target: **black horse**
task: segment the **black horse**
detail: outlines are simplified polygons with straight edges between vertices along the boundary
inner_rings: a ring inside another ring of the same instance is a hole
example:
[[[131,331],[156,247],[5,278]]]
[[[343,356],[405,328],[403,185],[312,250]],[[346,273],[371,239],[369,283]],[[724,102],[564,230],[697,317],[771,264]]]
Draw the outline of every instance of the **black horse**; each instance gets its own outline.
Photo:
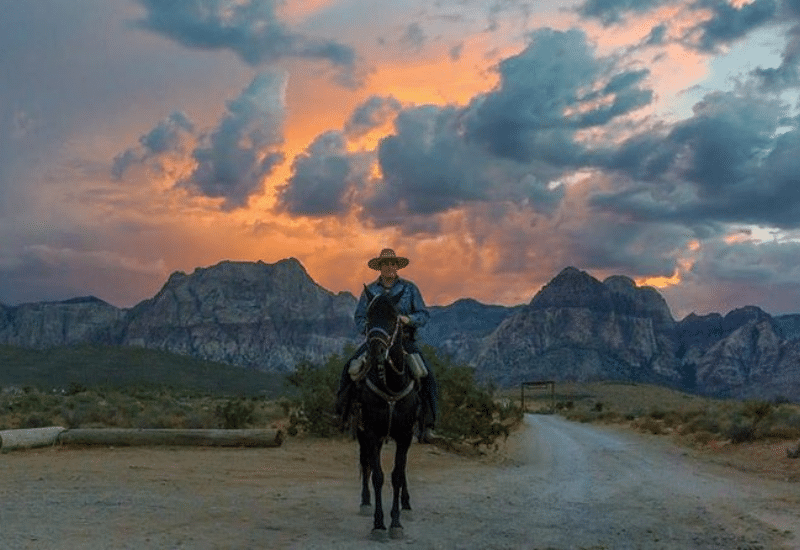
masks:
[[[371,476],[375,497],[373,536],[382,537],[386,533],[381,493],[384,477],[381,465],[381,447],[390,436],[396,442],[396,450],[394,468],[391,475],[393,494],[389,535],[393,538],[401,538],[403,533],[400,521],[400,504],[403,510],[411,510],[406,478],[407,455],[412,441],[414,426],[418,418],[421,404],[416,384],[406,365],[402,340],[402,329],[396,306],[402,294],[392,298],[382,294],[374,295],[364,286],[369,305],[367,309],[367,352],[368,370],[363,383],[357,391],[356,402],[360,404],[360,419],[358,423],[357,436],[360,446],[360,459],[362,475],[362,513],[370,506],[369,480]]]

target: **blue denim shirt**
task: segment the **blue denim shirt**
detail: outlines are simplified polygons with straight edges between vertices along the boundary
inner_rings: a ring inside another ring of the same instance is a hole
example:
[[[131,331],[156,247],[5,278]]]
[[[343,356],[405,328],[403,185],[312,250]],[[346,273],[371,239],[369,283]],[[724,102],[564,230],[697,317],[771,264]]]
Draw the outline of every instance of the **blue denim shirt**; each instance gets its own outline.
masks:
[[[380,278],[367,286],[370,292],[375,295],[384,292],[392,296],[404,293],[397,307],[400,313],[409,317],[411,327],[417,329],[425,325],[429,319],[429,313],[419,290],[415,284],[407,280],[398,278],[390,288],[385,288],[380,282]],[[366,312],[368,304],[366,294],[363,290],[353,316],[359,334],[364,334],[366,329]]]

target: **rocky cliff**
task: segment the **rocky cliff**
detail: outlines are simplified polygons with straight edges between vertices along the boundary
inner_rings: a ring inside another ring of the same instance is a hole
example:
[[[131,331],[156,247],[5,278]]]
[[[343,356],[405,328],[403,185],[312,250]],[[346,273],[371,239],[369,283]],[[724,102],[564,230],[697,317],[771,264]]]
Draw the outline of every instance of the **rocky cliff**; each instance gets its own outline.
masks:
[[[284,371],[291,369],[300,360],[319,360],[333,353],[340,352],[344,345],[357,341],[352,317],[356,300],[350,293],[334,294],[315,284],[298,260],[288,259],[273,264],[241,262],[224,262],[209,268],[198,269],[190,275],[174,273],[158,294],[134,307],[128,314],[121,344],[158,349],[261,370]]]
[[[616,379],[679,383],[680,371],[672,337],[675,323],[663,298],[652,288],[638,288],[632,280],[617,275],[602,282],[575,268],[566,268],[549,283],[524,307],[506,319],[486,341],[475,364],[479,378],[494,379],[504,386],[529,380],[542,379],[585,381],[603,379]]]
[[[101,344],[118,344],[124,325],[125,311],[94,297],[83,297],[60,302],[48,302],[25,304],[14,307],[7,307],[0,304],[0,343],[29,348],[44,348],[84,343]]]
[[[627,277],[613,276],[601,281],[569,266],[542,288],[529,303],[513,308],[487,305],[468,299],[430,308],[432,318],[419,336],[458,362],[473,365],[479,378],[509,385],[536,379],[573,380],[618,379],[661,383],[705,394],[751,398],[784,398],[796,401],[800,395],[800,315],[771,316],[755,306],[741,308],[722,315],[689,316],[676,323],[663,298],[654,288],[640,287]],[[8,307],[0,304],[0,344],[39,348],[87,343],[135,346],[164,350],[266,371],[288,371],[303,359],[317,361],[360,341],[351,320],[357,299],[349,293],[334,294],[316,284],[297,260],[289,259],[275,263],[225,262],[187,274],[175,272],[155,296],[125,311],[92,297]]]
[[[430,319],[427,325],[420,330],[419,339],[430,344],[451,358],[455,363],[471,364],[484,345],[484,339],[493,333],[503,321],[523,306],[511,307],[483,304],[471,299],[461,299],[447,306],[434,306],[429,308]]]

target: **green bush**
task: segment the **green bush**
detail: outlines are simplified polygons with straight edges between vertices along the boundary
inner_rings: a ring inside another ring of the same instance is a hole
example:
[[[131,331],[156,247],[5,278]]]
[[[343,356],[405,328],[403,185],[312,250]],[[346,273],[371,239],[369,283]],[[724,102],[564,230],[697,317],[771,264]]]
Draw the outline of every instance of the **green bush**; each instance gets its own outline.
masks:
[[[442,436],[470,443],[476,446],[496,444],[496,439],[509,436],[510,425],[521,420],[523,411],[514,403],[498,404],[494,398],[494,387],[480,387],[474,379],[474,369],[461,365],[453,365],[449,359],[438,356],[434,348],[426,345],[422,350],[437,379],[439,390],[439,416],[437,430]]]
[[[522,419],[522,412],[516,404],[508,402],[498,404],[493,397],[493,388],[480,387],[474,380],[472,368],[450,364],[449,360],[441,358],[431,346],[424,346],[423,353],[437,380],[439,389],[439,417],[436,430],[441,436],[459,441],[468,442],[476,446],[494,444],[497,438],[508,436],[510,425]],[[305,361],[298,364],[294,372],[287,376],[287,382],[294,395],[282,401],[290,422],[288,433],[292,435],[302,431],[316,436],[327,437],[337,433],[334,417],[335,399],[344,362],[352,355],[355,349],[346,349],[342,355],[333,354],[321,366]]]
[[[216,411],[217,416],[220,420],[220,427],[227,429],[238,429],[247,427],[253,423],[254,417],[255,405],[241,398],[236,400],[229,400],[223,405],[218,405]]]
[[[285,408],[289,416],[290,425],[289,430],[290,435],[302,431],[321,437],[329,437],[337,431],[334,420],[335,399],[341,373],[345,359],[337,354],[332,354],[326,361],[324,365],[317,366],[307,360],[299,363],[293,372],[287,376],[287,383],[294,390],[295,396],[285,401]]]

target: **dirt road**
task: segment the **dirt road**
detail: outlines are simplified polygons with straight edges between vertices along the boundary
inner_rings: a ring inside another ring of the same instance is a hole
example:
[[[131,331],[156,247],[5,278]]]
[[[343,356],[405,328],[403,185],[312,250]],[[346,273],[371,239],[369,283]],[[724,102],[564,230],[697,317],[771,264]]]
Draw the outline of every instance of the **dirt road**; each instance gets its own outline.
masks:
[[[380,543],[369,540],[371,518],[358,515],[359,484],[356,443],[345,440],[289,440],[279,449],[188,449],[184,448],[48,449],[0,455],[0,549],[89,549],[412,548],[673,549],[800,548],[800,484],[763,479],[694,459],[664,439],[567,422],[558,417],[527,415],[524,426],[510,440],[501,458],[470,460],[427,445],[413,445],[410,457],[409,480],[414,517],[404,519],[405,539]],[[389,464],[393,447],[383,457]]]

